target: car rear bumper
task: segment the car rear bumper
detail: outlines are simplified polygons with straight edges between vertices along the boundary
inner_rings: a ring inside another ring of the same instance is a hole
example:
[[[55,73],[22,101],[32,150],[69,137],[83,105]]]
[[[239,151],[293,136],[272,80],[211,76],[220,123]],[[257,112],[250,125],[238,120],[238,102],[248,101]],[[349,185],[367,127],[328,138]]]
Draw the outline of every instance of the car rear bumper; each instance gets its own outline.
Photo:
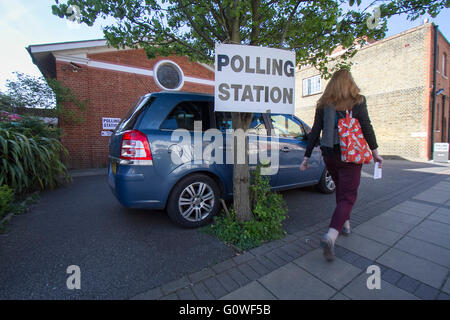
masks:
[[[164,186],[162,186],[161,179],[157,178],[152,165],[138,166],[124,165],[116,164],[116,172],[114,173],[112,169],[112,161],[111,159],[108,169],[108,183],[114,195],[122,205],[128,208],[164,209],[165,205],[165,201]]]

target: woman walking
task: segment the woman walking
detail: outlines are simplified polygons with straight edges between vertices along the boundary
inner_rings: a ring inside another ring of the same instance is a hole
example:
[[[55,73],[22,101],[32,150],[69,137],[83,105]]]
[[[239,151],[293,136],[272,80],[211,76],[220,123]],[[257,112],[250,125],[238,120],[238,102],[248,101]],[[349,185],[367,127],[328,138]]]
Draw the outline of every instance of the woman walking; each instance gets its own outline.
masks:
[[[374,162],[378,162],[381,169],[383,160],[377,150],[378,146],[368,113],[365,96],[360,95],[360,91],[353,79],[351,73],[346,69],[341,69],[333,74],[322,96],[317,103],[313,127],[308,137],[308,141],[304,159],[299,170],[305,171],[308,167],[308,161],[322,131],[322,138],[320,146],[325,164],[336,186],[336,205],[328,231],[321,239],[321,245],[325,258],[331,262],[334,258],[334,244],[339,234],[350,235],[350,214],[357,197],[360,180],[362,164],[349,163],[341,160],[341,155],[339,136],[337,127],[339,119],[345,117],[346,110],[351,111],[353,117],[359,120],[364,138],[372,151]]]

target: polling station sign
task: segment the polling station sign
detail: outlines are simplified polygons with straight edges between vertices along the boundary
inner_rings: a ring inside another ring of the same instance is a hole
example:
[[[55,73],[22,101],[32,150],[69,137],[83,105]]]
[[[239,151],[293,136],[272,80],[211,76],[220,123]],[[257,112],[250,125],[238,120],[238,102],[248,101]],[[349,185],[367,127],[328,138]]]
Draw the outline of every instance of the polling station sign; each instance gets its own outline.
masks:
[[[102,117],[102,129],[105,130],[114,130],[120,121],[121,120],[120,118],[116,118]]]
[[[294,114],[295,72],[295,53],[287,50],[242,45],[226,44],[216,44],[215,69],[215,111],[246,112],[265,112],[289,114]]]

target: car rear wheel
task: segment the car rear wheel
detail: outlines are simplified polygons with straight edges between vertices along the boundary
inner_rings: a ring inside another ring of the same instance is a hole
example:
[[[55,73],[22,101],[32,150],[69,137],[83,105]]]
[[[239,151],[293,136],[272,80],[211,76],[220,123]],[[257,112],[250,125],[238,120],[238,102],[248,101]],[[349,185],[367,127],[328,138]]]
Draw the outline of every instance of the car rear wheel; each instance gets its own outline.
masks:
[[[202,226],[210,222],[219,209],[220,190],[216,182],[208,176],[201,174],[195,174],[180,181],[174,188],[168,200],[167,211],[170,218],[175,222],[183,226],[192,228]]]
[[[326,168],[323,171],[319,184],[317,186],[319,190],[323,193],[328,194],[330,194],[334,192],[336,187],[334,182],[330,174]]]

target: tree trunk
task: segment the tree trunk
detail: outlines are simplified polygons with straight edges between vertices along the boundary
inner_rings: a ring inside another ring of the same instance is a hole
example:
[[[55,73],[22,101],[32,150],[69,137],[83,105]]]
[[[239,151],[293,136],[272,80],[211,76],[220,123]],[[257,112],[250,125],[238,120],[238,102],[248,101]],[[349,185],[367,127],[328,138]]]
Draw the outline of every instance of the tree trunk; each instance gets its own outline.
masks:
[[[237,149],[238,145],[234,142],[234,155],[233,178],[234,208],[237,220],[242,222],[250,220],[254,217],[251,210],[250,197],[250,175],[248,163],[248,146],[247,133],[252,117],[252,113],[242,113],[232,112],[232,124],[234,130],[241,129],[245,131],[245,161],[242,165],[237,163],[237,157],[238,153]],[[237,11],[238,0],[235,0],[233,8],[233,15],[231,38],[231,42],[234,44],[240,44],[240,26],[239,15]]]
[[[236,215],[237,221],[247,221],[253,218],[250,201],[250,175],[248,161],[248,144],[247,133],[252,117],[252,113],[239,113],[233,112],[232,115],[233,130],[242,129],[246,133],[244,141],[245,141],[245,163],[239,164],[237,163],[238,147],[242,148],[244,146],[234,143],[234,155],[233,178],[234,208]]]

